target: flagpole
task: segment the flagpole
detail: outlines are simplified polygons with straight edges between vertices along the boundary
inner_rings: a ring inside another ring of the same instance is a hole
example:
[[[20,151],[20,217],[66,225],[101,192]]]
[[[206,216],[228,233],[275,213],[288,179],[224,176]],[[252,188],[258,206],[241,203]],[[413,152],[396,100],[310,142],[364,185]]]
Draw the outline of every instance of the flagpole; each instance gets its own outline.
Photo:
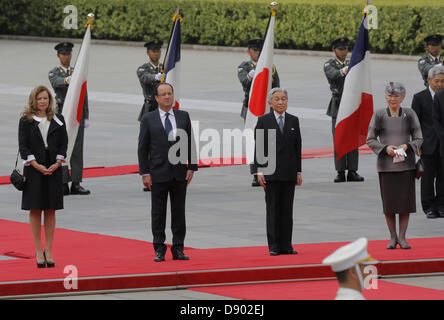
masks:
[[[278,5],[279,4],[275,1],[274,1],[270,3],[269,6],[271,9],[271,13],[266,27],[265,32],[262,43],[264,43],[267,35],[267,33],[271,19],[272,17],[276,15],[276,9]],[[262,52],[262,49],[259,54],[258,58],[258,60]]]
[[[179,6],[178,6],[174,15],[173,18],[172,17],[174,23],[173,24],[170,35],[166,52],[162,66],[162,71],[161,69],[163,76],[162,74],[161,82],[163,83],[165,79],[165,68],[169,52],[171,40],[172,37],[177,23],[177,18],[182,19],[182,17],[179,12],[180,9]]]

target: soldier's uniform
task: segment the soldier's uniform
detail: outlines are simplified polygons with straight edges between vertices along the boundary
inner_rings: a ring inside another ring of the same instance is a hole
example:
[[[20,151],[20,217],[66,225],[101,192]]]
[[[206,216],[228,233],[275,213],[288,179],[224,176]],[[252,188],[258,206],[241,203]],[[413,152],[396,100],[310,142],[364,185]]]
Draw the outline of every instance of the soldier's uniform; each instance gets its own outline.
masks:
[[[71,172],[71,176],[69,176],[68,166],[62,166],[63,174],[63,182],[66,186],[69,181],[72,181],[71,192],[73,194],[88,194],[91,192],[80,186],[80,182],[82,182],[83,170],[83,146],[84,138],[85,120],[89,120],[88,97],[86,92],[83,109],[78,131],[76,139],[71,156],[70,162]],[[74,68],[70,67],[66,69],[60,65],[50,70],[48,75],[51,85],[55,92],[56,113],[61,114],[63,110],[63,106],[69,85],[68,78],[73,75]],[[58,53],[68,53],[72,52],[73,43],[68,42],[64,42],[54,46]],[[65,189],[64,194],[69,194]]]
[[[440,64],[444,64],[444,56],[440,55],[436,57],[432,56],[430,53],[426,56],[421,57],[418,61],[418,68],[424,81],[424,85],[428,88],[428,81],[427,83],[428,74],[429,70],[435,65]],[[427,45],[441,45],[443,37],[440,35],[432,35],[427,37],[423,40],[425,41]]]
[[[238,78],[241,84],[245,94],[242,107],[240,116],[245,120],[248,108],[249,96],[252,80],[248,75],[251,70],[255,70],[257,62],[249,61],[245,61],[241,63],[238,67]],[[247,43],[249,49],[261,49],[263,43],[262,39],[250,39]],[[278,87],[280,86],[280,82],[278,74],[275,65],[273,65],[272,76],[272,88]]]
[[[336,120],[341,100],[346,73],[343,69],[349,65],[349,60],[341,61],[336,58],[332,58],[324,64],[324,72],[330,85],[330,88],[332,95],[326,114],[332,118],[332,124],[333,146],[334,144],[334,139]],[[349,170],[348,179],[350,181],[363,181],[363,178],[359,176],[356,172],[358,169],[358,148],[346,154],[338,162],[336,152],[334,149],[334,158],[335,168],[338,173],[338,177],[334,181],[339,182],[345,181],[345,170]],[[333,48],[348,48],[349,39],[344,37],[335,40],[331,43]],[[344,177],[343,179],[338,179],[339,176]]]
[[[156,80],[156,74],[163,72],[163,64],[159,63],[159,66],[154,66],[150,61],[140,66],[137,70],[137,75],[141,86],[143,90],[144,99],[144,103],[138,117],[138,121],[141,121],[142,116],[146,113],[157,109],[157,103],[154,97],[154,90],[156,86],[160,83],[160,80]],[[149,50],[160,50],[163,43],[162,41],[156,39],[149,42],[145,43],[145,47]]]

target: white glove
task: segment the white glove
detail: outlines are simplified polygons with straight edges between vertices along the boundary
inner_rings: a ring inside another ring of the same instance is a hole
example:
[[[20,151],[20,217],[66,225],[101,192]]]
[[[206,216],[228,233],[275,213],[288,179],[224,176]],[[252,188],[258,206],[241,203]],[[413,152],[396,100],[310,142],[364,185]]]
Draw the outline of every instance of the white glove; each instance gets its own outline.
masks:
[[[64,80],[66,84],[69,84],[71,80],[72,76],[68,76],[70,77],[66,77]]]
[[[84,122],[84,127],[87,128],[90,126],[90,123],[88,119],[85,119]]]
[[[393,156],[393,161],[394,163],[403,162],[407,156],[403,148],[399,148],[394,150],[395,156],[394,158]]]
[[[160,81],[162,77],[162,73],[157,73],[155,76],[155,80],[158,81]]]
[[[248,73],[248,77],[251,79],[253,79],[255,71],[256,70],[252,70]]]
[[[341,74],[344,76],[347,74],[348,70],[348,66],[345,67],[341,69],[340,70]]]

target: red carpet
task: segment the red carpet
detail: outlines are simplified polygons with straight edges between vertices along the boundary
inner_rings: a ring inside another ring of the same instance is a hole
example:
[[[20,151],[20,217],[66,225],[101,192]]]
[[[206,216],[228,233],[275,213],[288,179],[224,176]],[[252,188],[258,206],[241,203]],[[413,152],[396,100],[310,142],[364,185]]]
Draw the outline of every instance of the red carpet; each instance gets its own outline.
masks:
[[[189,290],[218,295],[237,299],[256,300],[332,300],[336,297],[336,293],[338,289],[338,284],[336,280],[329,280],[325,281],[313,281],[291,282],[262,284],[208,287],[193,288]],[[367,300],[444,300],[444,290],[438,290],[394,283],[382,280],[378,280],[378,285],[377,289],[364,290],[362,293]]]
[[[83,178],[91,178],[109,176],[113,176],[131,174],[138,174],[139,170],[138,165],[121,165],[123,166],[105,167],[92,167],[84,169]],[[219,158],[203,159],[199,160],[199,168],[239,165],[246,165],[246,157],[238,158],[240,157],[232,157],[230,158]],[[325,147],[321,148],[302,149],[302,159],[322,158],[333,157],[333,147]],[[366,145],[359,148],[359,154],[368,154],[373,153]],[[10,184],[10,176],[0,176],[0,185]]]
[[[325,279],[334,276],[329,268],[319,265],[324,257],[345,243],[294,244],[295,249],[299,251],[298,255],[269,256],[266,247],[223,248],[215,249],[185,249],[191,260],[187,261],[172,261],[170,251],[166,257],[167,261],[160,263],[153,262],[154,252],[151,243],[141,241],[57,228],[54,249],[56,267],[52,269],[36,269],[33,243],[28,224],[4,220],[0,220],[0,254],[21,258],[14,260],[0,260],[0,296],[22,295],[39,293],[66,292],[63,285],[65,265],[73,265],[78,269],[79,291],[161,287],[186,287],[192,285],[239,283],[253,281],[285,280],[318,278]],[[427,273],[444,271],[444,238],[433,238],[429,239],[410,239],[412,250],[385,250],[387,241],[369,241],[369,252],[377,259],[384,262],[378,265],[379,274]]]

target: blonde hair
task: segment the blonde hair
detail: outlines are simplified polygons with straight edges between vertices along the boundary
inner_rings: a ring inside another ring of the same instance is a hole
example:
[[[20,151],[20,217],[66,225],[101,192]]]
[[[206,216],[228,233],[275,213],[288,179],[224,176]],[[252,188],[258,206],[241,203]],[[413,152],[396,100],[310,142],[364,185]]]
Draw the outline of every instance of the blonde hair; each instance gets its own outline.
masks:
[[[53,119],[55,113],[53,105],[54,100],[48,88],[42,85],[38,86],[32,90],[29,96],[28,106],[27,106],[21,116],[25,116],[29,122],[33,122],[33,116],[37,114],[38,110],[37,105],[37,96],[41,93],[45,91],[48,93],[49,101],[48,108],[47,106],[46,112],[46,116],[49,122]]]

